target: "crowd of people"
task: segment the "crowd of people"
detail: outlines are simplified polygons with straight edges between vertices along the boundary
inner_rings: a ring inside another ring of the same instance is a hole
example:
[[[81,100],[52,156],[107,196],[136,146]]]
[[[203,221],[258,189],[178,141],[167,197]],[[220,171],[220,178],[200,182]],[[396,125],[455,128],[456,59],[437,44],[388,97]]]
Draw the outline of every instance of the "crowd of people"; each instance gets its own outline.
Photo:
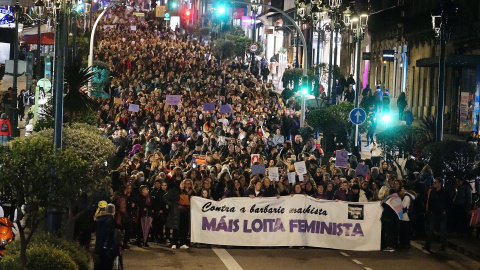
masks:
[[[470,186],[458,177],[458,188],[452,193],[443,189],[443,178],[434,178],[431,170],[418,161],[408,165],[408,179],[401,179],[400,169],[376,155],[375,160],[350,157],[347,168],[337,168],[334,164],[322,159],[323,151],[313,134],[300,134],[299,113],[294,104],[273,93],[272,85],[251,74],[242,62],[220,62],[211,54],[211,49],[190,36],[170,29],[162,29],[153,21],[137,22],[136,32],[130,31],[128,18],[119,10],[102,24],[109,25],[115,24],[116,28],[104,28],[100,33],[100,41],[95,52],[95,58],[108,63],[113,76],[110,88],[111,98],[104,99],[98,98],[98,126],[116,146],[117,163],[112,169],[112,191],[105,199],[116,206],[115,224],[124,231],[124,249],[132,240],[139,246],[148,247],[152,242],[170,245],[172,249],[189,248],[190,200],[192,196],[215,200],[233,197],[267,197],[290,196],[296,194],[327,200],[360,202],[377,201],[385,207],[382,217],[382,250],[391,251],[398,249],[409,249],[411,236],[428,239],[424,248],[429,249],[435,226],[441,225],[442,239],[441,248],[445,248],[447,219],[455,223],[453,227],[460,233],[467,233],[469,224],[468,212],[473,206]],[[305,161],[308,171],[306,175],[296,175],[296,183],[290,184],[286,173],[295,171],[295,161]],[[265,164],[267,171],[265,175],[251,175],[251,154],[260,154],[259,164]],[[268,167],[279,167],[280,181],[270,181]],[[367,175],[356,175],[357,164],[368,164],[370,169]],[[182,95],[178,105],[167,104],[166,95]],[[399,199],[403,209],[401,217],[389,204]],[[142,224],[146,217],[152,217],[151,229]],[[220,111],[221,105],[230,105],[231,111]],[[205,109],[203,103],[214,103],[216,107]],[[425,231],[428,216],[431,217],[427,236]],[[131,104],[139,105],[138,111],[129,110]]]
[[[97,241],[106,241],[104,236],[114,237],[113,227],[123,231],[123,248],[128,249],[132,241],[141,248],[153,243],[168,245],[172,248],[189,249],[190,211],[190,198],[195,196],[218,201],[226,198],[237,197],[257,198],[302,195],[324,200],[360,202],[377,201],[383,205],[382,224],[382,250],[409,249],[411,237],[426,238],[425,249],[430,249],[434,230],[439,225],[442,235],[441,248],[445,249],[447,226],[460,234],[469,233],[470,217],[469,212],[474,206],[471,187],[465,179],[477,178],[472,174],[457,178],[456,189],[446,190],[440,177],[434,178],[433,172],[418,159],[409,161],[406,168],[398,168],[393,164],[381,159],[381,153],[364,160],[352,154],[346,168],[339,168],[330,160],[321,159],[325,155],[314,133],[301,133],[299,104],[276,93],[269,81],[252,74],[242,61],[222,62],[215,58],[210,47],[180,30],[165,29],[155,20],[131,20],[123,7],[117,7],[100,25],[94,58],[108,64],[112,77],[108,90],[112,95],[108,98],[97,98],[97,126],[116,147],[115,159],[109,166],[112,183],[97,195],[107,217],[97,216]],[[378,95],[366,89],[363,100],[376,112],[385,108]],[[296,161],[305,161],[308,174],[296,175],[295,183],[290,184],[287,173],[295,171]],[[279,167],[279,181],[272,181],[268,174],[269,167]],[[265,164],[267,173],[252,175],[252,165]],[[353,103],[353,80],[342,99]],[[367,175],[357,174],[356,168],[359,164],[369,165]],[[181,95],[178,103],[167,102],[167,95]],[[367,135],[369,144],[374,142],[374,122]],[[396,202],[402,205],[401,214],[390,206]],[[259,154],[259,161],[251,165],[252,154]],[[110,264],[112,260],[102,260],[102,267]],[[80,240],[88,246],[89,236]],[[406,170],[407,176],[403,180],[401,170]],[[104,246],[98,245],[98,252],[102,253]],[[386,92],[377,87],[382,93],[382,101]],[[7,117],[2,115],[0,123]],[[203,106],[214,103],[213,107]]]

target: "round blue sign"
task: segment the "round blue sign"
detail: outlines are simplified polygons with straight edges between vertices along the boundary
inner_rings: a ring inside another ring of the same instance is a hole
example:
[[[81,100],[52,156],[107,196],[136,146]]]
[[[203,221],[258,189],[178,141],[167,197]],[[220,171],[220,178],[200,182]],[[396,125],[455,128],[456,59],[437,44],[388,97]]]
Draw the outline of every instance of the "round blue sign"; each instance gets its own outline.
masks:
[[[354,124],[357,125],[361,125],[366,119],[366,113],[363,109],[359,108],[355,108],[350,112],[349,117],[350,121]]]

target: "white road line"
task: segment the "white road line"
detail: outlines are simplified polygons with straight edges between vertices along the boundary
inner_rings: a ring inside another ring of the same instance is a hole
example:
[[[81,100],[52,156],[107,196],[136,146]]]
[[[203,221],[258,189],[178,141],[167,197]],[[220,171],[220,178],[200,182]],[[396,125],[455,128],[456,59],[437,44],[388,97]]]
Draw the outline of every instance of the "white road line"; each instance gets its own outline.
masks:
[[[351,259],[353,262],[359,265],[363,264],[361,263],[363,262],[359,262],[361,261],[355,259]]]
[[[410,245],[418,249],[423,252],[423,253],[428,254],[430,255],[431,254],[427,251],[423,249],[421,245],[412,241],[411,242],[410,244],[412,244]]]
[[[344,252],[340,252],[340,254],[346,257],[350,257],[349,256],[348,254]]]
[[[228,252],[224,249],[212,249],[221,260],[227,268],[229,270],[243,270],[243,269]]]
[[[365,270],[374,270],[368,267],[364,267]]]

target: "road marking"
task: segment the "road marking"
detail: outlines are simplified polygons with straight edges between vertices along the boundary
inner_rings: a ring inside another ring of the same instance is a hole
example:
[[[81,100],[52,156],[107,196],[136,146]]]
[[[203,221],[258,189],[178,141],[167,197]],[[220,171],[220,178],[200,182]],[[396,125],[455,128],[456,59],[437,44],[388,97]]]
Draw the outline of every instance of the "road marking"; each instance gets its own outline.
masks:
[[[350,259],[355,263],[360,265],[363,263],[361,262],[360,261],[355,259]]]
[[[227,268],[229,270],[243,270],[243,269],[228,252],[224,249],[212,249],[221,260]]]
[[[365,270],[374,270],[368,267],[364,267]]]
[[[412,241],[411,241],[410,245],[418,249],[423,252],[423,253],[428,254],[430,255],[431,254],[427,251],[423,249],[421,245]]]
[[[348,254],[344,252],[340,252],[340,254],[346,257],[350,257],[349,256]]]

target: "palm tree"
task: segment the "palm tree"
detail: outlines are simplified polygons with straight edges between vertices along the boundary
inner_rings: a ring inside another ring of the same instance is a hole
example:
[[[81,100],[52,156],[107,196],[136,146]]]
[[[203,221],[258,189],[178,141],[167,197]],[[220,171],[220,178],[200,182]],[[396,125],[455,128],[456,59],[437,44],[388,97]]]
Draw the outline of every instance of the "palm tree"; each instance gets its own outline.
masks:
[[[82,67],[82,58],[78,56],[75,58],[70,60],[70,61],[65,67],[65,73],[64,71],[65,78],[66,94],[64,98],[64,107],[65,115],[71,125],[74,118],[87,112],[91,109],[91,100],[86,92],[81,90],[92,78],[96,72],[92,70],[92,67]]]

